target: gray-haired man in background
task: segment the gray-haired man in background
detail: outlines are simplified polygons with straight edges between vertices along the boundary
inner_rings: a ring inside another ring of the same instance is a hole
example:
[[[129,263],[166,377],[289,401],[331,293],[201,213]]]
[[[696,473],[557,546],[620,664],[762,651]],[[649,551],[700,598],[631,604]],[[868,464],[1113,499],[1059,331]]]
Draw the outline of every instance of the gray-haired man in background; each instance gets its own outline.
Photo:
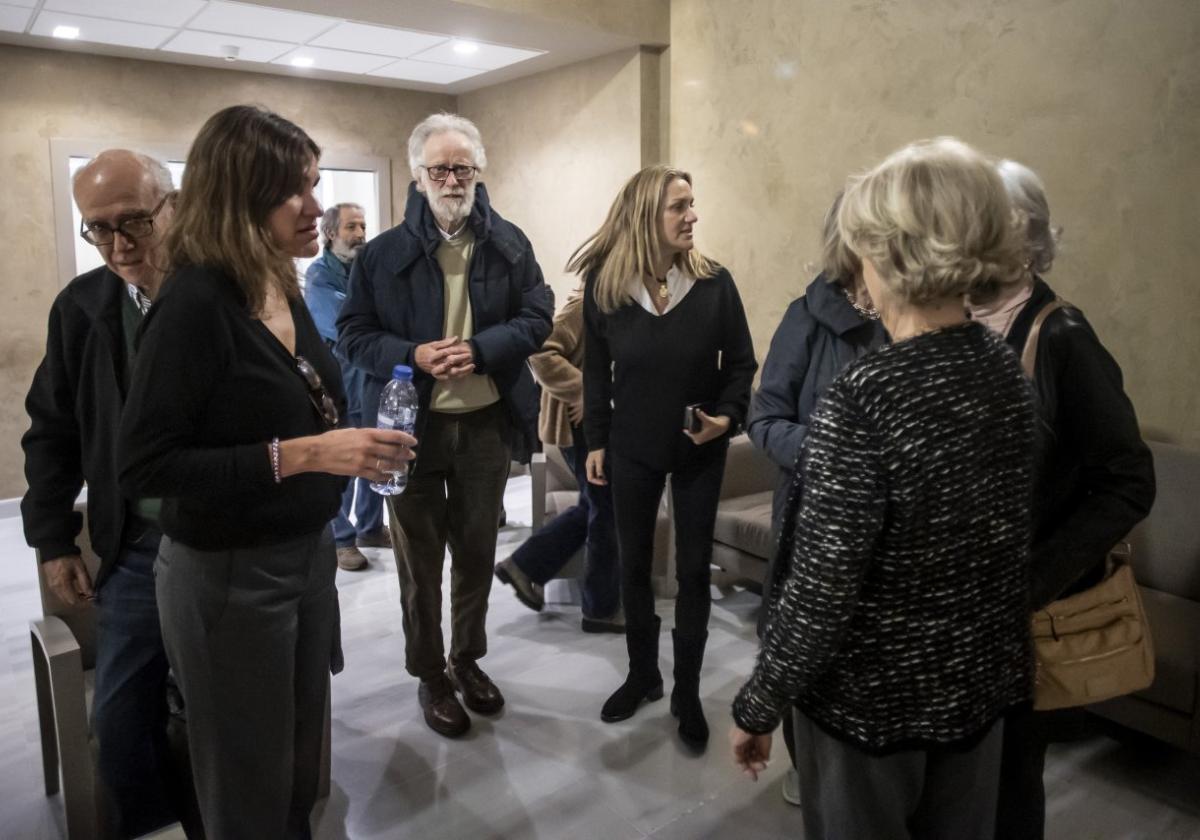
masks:
[[[306,274],[305,300],[319,332],[333,350],[338,337],[336,322],[347,294],[351,265],[366,243],[366,227],[364,209],[355,203],[340,203],[325,210],[320,226],[324,249],[318,258],[310,264]],[[339,568],[352,571],[364,568],[368,562],[359,547],[391,547],[390,536],[382,520],[383,498],[369,490],[369,481],[359,478],[348,482],[333,528]],[[361,427],[363,423],[362,395],[364,380],[364,372],[342,360],[342,374],[347,402],[347,427]]]

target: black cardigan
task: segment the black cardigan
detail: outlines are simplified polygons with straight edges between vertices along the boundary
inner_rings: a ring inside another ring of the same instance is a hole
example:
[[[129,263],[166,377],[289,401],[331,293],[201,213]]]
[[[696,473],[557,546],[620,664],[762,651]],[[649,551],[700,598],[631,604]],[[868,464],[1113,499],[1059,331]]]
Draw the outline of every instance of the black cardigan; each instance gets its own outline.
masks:
[[[663,315],[653,315],[636,303],[627,303],[611,313],[603,313],[596,304],[593,277],[586,282],[584,305],[585,337],[584,372],[585,436],[590,450],[606,448],[658,470],[669,471],[695,447],[683,433],[684,407],[701,402],[709,414],[728,416],[731,420],[730,434],[736,433],[744,422],[757,364],[743,306],[730,273],[722,267],[714,276],[698,280],[678,305]]]
[[[116,560],[122,542],[128,506],[118,486],[116,442],[124,400],[125,345],[122,332],[121,307],[128,288],[122,279],[103,266],[74,279],[57,295],[50,313],[45,356],[35,373],[25,404],[32,425],[22,438],[28,489],[20,505],[27,542],[40,551],[43,561],[81,552],[75,542],[83,523],[73,507],[85,480],[88,484],[88,527],[92,548],[102,561],[95,584],[101,585]]]
[[[1069,305],[1050,314],[1040,330],[1034,382],[1039,423],[1038,448],[1035,460],[1035,521],[1032,560],[1032,599],[1035,608],[1093,585],[1102,577],[1106,553],[1149,513],[1156,493],[1153,459],[1140,434],[1134,408],[1124,391],[1121,370],[1079,310]],[[1030,298],[1013,323],[1006,341],[1018,354],[1022,351],[1034,319],[1043,306],[1056,298],[1052,288],[1038,278]]]
[[[199,550],[223,550],[278,543],[324,529],[337,513],[345,478],[306,472],[274,482],[267,443],[276,436],[282,440],[324,432],[326,425],[309,397],[308,387],[296,367],[295,359],[261,321],[252,318],[235,283],[224,275],[199,267],[186,267],[170,276],[144,324],[120,435],[121,484],[128,495],[163,497],[161,528],[171,538]],[[316,328],[301,298],[289,302],[296,332],[296,354],[310,361],[343,416],[345,403],[339,367]]]

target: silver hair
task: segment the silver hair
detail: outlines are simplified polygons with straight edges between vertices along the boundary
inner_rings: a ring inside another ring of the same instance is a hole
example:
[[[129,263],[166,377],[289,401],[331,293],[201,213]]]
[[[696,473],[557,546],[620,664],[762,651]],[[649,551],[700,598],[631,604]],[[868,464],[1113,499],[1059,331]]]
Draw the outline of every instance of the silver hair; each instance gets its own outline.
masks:
[[[1008,159],[999,161],[996,166],[1018,216],[1027,245],[1029,269],[1038,274],[1049,273],[1055,259],[1062,228],[1051,225],[1050,212],[1043,182],[1034,171],[1017,162]]]
[[[330,246],[336,237],[340,222],[341,210],[351,208],[366,212],[363,207],[356,203],[344,202],[333,205],[325,210],[319,224],[319,229],[326,247]]]
[[[486,154],[478,128],[469,119],[453,113],[439,112],[428,116],[415,127],[408,141],[408,158],[413,178],[419,180],[419,169],[424,163],[424,147],[429,138],[435,135],[447,132],[456,132],[464,136],[473,148],[474,165],[481,171],[487,166]]]
[[[72,177],[72,190],[82,174],[95,162],[101,158],[119,155],[127,155],[133,157],[153,180],[158,191],[160,197],[173,192],[175,188],[171,174],[166,165],[157,159],[141,153],[123,149],[108,149],[99,153],[76,171]]]

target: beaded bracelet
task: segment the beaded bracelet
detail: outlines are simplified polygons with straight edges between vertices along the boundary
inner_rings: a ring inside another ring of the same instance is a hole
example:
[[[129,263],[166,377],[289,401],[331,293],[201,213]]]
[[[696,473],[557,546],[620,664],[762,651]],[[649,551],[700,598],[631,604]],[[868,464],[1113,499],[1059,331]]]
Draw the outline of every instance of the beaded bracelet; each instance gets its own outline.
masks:
[[[282,480],[280,468],[280,442],[278,437],[272,439],[269,445],[270,455],[273,476],[275,484],[280,484]]]

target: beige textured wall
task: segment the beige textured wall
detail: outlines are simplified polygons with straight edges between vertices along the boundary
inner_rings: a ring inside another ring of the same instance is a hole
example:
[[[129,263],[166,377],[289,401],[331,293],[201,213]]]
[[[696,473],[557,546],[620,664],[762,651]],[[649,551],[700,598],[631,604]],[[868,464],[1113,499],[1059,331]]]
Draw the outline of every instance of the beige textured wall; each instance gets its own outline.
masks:
[[[642,44],[666,44],[669,37],[670,0],[548,0],[457,0],[459,2],[505,12],[561,20],[572,23],[590,25],[609,32],[635,38]]]
[[[519,226],[529,237],[547,280],[554,288],[559,304],[578,281],[563,270],[568,257],[582,241],[599,227],[620,186],[642,166],[643,65],[658,60],[651,54],[630,50],[459,96],[459,111],[477,123],[488,151],[489,165],[486,181],[491,199],[501,214]]]
[[[1141,422],[1154,433],[1200,447],[1200,284],[1196,277],[1194,244],[1200,211],[1200,4],[1192,0],[1021,0],[829,3],[824,0],[673,0],[671,11],[671,140],[675,162],[695,173],[700,246],[730,266],[744,294],[760,359],[788,301],[806,286],[821,214],[843,178],[912,139],[952,133],[991,153],[1021,160],[1045,179],[1055,221],[1066,228],[1061,255],[1049,279],[1061,294],[1082,308],[1122,367]]]
[[[278,111],[304,127],[325,150],[392,158],[394,212],[401,213],[408,180],[404,144],[413,125],[428,112],[454,107],[453,97],[319,81],[308,82],[272,76],[5,46],[0,46],[0,167],[9,199],[0,203],[0,230],[8,231],[4,279],[0,286],[0,498],[20,496],[25,488],[19,439],[29,424],[23,403],[33,373],[44,351],[47,314],[58,289],[52,207],[49,140],[55,137],[104,140],[118,146],[136,141],[187,146],[205,118],[223,106],[245,102],[259,103]]]

